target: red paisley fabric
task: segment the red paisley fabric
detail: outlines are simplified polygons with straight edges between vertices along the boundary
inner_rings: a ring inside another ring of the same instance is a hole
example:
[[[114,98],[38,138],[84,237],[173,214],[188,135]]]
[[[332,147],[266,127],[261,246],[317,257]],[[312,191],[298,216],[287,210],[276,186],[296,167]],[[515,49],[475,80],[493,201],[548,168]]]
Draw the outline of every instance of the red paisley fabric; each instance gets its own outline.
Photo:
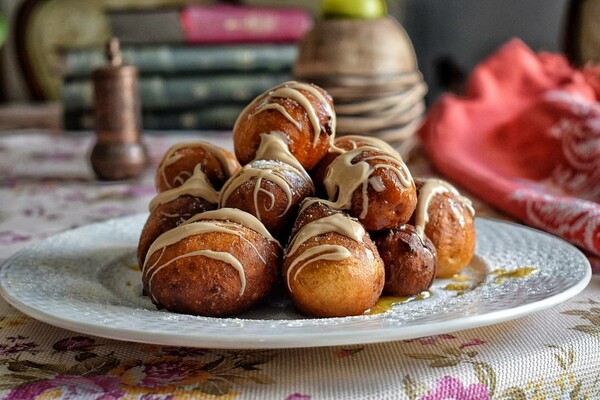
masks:
[[[518,39],[509,42],[476,68],[470,77],[465,98],[446,94],[432,107],[419,133],[425,148],[433,163],[441,172],[490,203],[528,224],[566,239],[584,249],[591,255],[600,256],[600,102],[600,69],[589,67],[580,70],[572,68],[562,55],[545,53],[536,54]]]

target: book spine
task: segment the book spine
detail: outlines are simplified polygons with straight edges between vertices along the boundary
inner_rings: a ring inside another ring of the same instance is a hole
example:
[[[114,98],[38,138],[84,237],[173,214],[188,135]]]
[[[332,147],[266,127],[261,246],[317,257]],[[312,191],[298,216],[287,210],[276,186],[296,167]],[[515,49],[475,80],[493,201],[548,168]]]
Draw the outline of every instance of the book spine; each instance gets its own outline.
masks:
[[[244,104],[229,104],[227,105],[206,106],[193,111],[187,110],[174,110],[170,112],[147,112],[142,115],[142,125],[144,130],[189,130],[232,129],[237,118],[244,108]],[[93,114],[87,110],[82,112],[67,112],[64,116],[64,127],[68,130],[94,130],[94,121]]]
[[[219,106],[209,106],[195,111],[191,111],[168,113],[151,113],[143,115],[143,125],[144,129],[155,130],[190,130],[223,129],[232,129],[237,118],[242,111],[244,107],[243,105],[221,105]]]
[[[214,6],[189,6],[181,11],[180,18],[186,41],[193,44],[212,43],[284,42],[297,42],[312,27],[312,20],[309,14],[303,10],[278,8],[243,7],[228,5],[218,5]]]
[[[214,103],[247,103],[257,96],[270,88],[291,78],[290,74],[249,74],[190,77],[150,77],[140,78],[139,87],[141,103],[144,110],[194,107]],[[66,82],[63,86],[61,93],[61,99],[65,110],[70,111],[92,109],[93,90],[90,80],[75,80]]]
[[[278,45],[240,45],[195,47],[167,46],[123,47],[122,54],[124,63],[137,66],[141,74],[166,74],[187,73],[264,71],[269,72],[290,71],[297,55],[297,46],[293,44],[286,44]],[[73,50],[67,53],[65,68],[65,76],[72,77],[89,77],[94,69],[106,64],[104,50],[99,48],[80,50]]]
[[[136,43],[140,44],[165,43],[185,43],[185,36],[181,22],[181,14],[179,8],[159,8],[141,9],[133,9],[117,11],[113,12],[109,10],[107,14],[110,27],[111,34],[120,39],[121,43]]]

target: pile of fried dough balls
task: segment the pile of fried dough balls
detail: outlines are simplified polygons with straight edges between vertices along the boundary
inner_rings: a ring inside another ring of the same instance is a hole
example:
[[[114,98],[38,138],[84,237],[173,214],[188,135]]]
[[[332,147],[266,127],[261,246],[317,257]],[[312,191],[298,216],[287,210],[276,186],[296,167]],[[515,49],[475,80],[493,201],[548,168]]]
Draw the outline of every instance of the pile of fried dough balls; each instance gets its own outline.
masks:
[[[475,245],[474,212],[470,202],[448,183],[435,179],[414,179],[398,153],[385,142],[372,137],[350,136],[335,138],[335,114],[332,98],[316,85],[291,81],[277,86],[254,99],[240,115],[235,125],[233,138],[235,154],[206,142],[179,143],[164,155],[156,175],[157,196],[150,203],[150,215],[140,237],[137,255],[142,274],[143,290],[156,306],[174,312],[206,316],[228,316],[243,313],[265,298],[276,285],[284,285],[296,308],[309,317],[337,317],[359,315],[373,307],[382,293],[393,296],[412,296],[429,289],[435,277],[447,278],[457,273],[471,261]]]

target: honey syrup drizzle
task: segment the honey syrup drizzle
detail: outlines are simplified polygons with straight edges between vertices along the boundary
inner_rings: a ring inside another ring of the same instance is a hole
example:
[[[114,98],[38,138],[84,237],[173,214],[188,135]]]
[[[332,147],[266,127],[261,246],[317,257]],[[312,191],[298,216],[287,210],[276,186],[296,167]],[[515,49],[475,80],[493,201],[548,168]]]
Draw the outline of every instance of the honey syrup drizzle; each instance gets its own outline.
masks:
[[[399,297],[391,296],[384,296],[380,297],[376,304],[371,308],[364,313],[366,315],[372,315],[381,314],[386,312],[393,308],[394,305],[399,304],[405,304],[410,302],[424,300],[429,298],[432,296],[432,292],[428,290],[420,293],[420,294],[412,296],[403,296]]]
[[[489,274],[496,277],[489,283],[496,284],[500,284],[504,283],[506,279],[514,279],[525,278],[538,272],[540,268],[525,266],[509,271],[502,268],[495,269]],[[457,274],[452,277],[452,281],[444,286],[441,290],[456,292],[456,296],[463,296],[466,292],[471,291],[482,285],[486,284],[485,280],[478,283],[473,283],[472,278],[467,275]]]
[[[523,278],[527,277],[538,272],[539,272],[539,268],[527,266],[524,267],[518,268],[514,270],[508,271],[504,269],[497,269],[492,271],[491,274],[496,276],[493,281],[494,283],[498,284],[502,284],[506,279]]]

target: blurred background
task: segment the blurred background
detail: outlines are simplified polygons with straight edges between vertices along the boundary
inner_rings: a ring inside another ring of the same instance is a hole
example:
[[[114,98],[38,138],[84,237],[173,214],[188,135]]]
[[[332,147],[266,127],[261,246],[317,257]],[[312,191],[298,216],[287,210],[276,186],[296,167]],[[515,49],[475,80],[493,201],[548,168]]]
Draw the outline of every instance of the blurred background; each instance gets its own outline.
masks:
[[[275,43],[256,43],[249,49],[234,43],[215,43],[191,46],[180,35],[177,16],[173,11],[190,4],[201,6],[214,5],[216,1],[148,0],[0,0],[0,32],[6,28],[6,39],[0,51],[0,129],[30,128],[69,129],[91,129],[93,122],[91,110],[91,71],[104,63],[102,47],[110,35],[121,37],[125,61],[131,56],[140,67],[144,126],[149,129],[227,129],[251,95],[291,76],[298,39],[291,38]],[[420,69],[429,88],[425,103],[429,105],[444,91],[460,92],[472,68],[510,38],[519,37],[535,50],[582,52],[565,45],[574,34],[572,25],[581,23],[580,8],[593,6],[594,1],[541,0],[387,0],[388,10],[405,28],[414,46]],[[320,0],[244,0],[228,3],[258,7],[271,7],[274,14],[279,10],[303,11],[311,20],[318,16]],[[291,14],[297,23],[302,23],[303,14]],[[159,23],[162,37],[152,35]],[[199,59],[207,60],[205,66]]]

